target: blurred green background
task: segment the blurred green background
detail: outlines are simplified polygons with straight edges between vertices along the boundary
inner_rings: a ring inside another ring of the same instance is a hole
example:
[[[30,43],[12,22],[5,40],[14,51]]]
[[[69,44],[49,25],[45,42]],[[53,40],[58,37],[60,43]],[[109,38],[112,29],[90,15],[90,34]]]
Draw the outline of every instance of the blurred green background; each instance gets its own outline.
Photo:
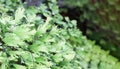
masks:
[[[85,35],[90,39],[95,41],[97,45],[98,43],[100,47],[101,46],[104,49],[110,51],[111,54],[119,59],[120,59],[120,16],[119,18],[120,12],[120,0],[59,0],[60,10],[61,8],[61,14],[64,16],[69,16],[71,20],[72,19],[76,19],[78,23],[77,22],[78,26],[77,24],[78,27],[83,33]]]

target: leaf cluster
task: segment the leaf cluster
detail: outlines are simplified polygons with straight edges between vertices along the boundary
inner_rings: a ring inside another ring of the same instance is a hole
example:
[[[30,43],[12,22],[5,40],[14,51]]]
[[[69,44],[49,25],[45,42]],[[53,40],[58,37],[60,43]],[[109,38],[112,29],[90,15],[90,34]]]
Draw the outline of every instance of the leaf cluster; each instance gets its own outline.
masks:
[[[109,53],[105,51],[100,49],[100,47],[96,46],[93,41],[87,40],[85,36],[83,36],[81,32],[76,28],[76,21],[74,20],[71,21],[68,17],[63,17],[59,14],[59,10],[57,5],[56,0],[51,0],[48,7],[44,4],[37,8],[33,7],[27,8],[21,5],[19,7],[15,7],[18,9],[11,13],[14,15],[9,15],[8,12],[4,11],[4,13],[1,13],[0,22],[0,68],[3,69],[84,69],[99,69],[118,69],[120,68],[120,64],[117,59],[109,55]],[[7,6],[6,9],[8,9]],[[50,8],[49,9],[49,10],[46,9]]]

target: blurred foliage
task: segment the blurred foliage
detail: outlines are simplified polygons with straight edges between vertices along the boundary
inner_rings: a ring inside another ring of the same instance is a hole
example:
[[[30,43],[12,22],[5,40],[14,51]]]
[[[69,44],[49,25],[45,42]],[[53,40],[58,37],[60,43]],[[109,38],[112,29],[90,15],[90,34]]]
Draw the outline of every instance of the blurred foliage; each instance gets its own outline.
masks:
[[[77,13],[78,13],[78,15],[74,17],[79,20],[78,21],[82,24],[85,22],[88,24],[86,24],[87,26],[87,34],[86,32],[87,37],[91,39],[96,41],[97,44],[101,44],[100,45],[103,49],[110,50],[112,55],[113,55],[119,58],[120,60],[120,54],[119,56],[120,50],[120,17],[119,19],[120,11],[120,0],[68,0],[70,1],[66,0],[63,0],[64,6],[68,6],[67,7],[67,8],[65,7],[64,10],[61,10],[61,11],[66,13],[71,12],[73,13],[73,15]],[[75,8],[80,11],[78,11],[74,13],[75,10],[71,11],[70,11],[66,9],[68,8]],[[64,8],[60,8],[62,9]],[[79,26],[79,23],[78,24]]]
[[[7,5],[6,2],[8,1],[12,2],[14,0],[0,0],[2,7],[0,7],[1,8],[7,9],[7,11],[6,10],[2,10],[0,20],[0,69],[120,69],[120,62],[117,61],[119,60],[113,57],[114,56],[109,55],[109,52],[103,50],[99,47],[94,44],[94,42],[89,40],[84,36],[82,34],[76,27],[76,22],[75,20],[71,20],[67,17],[62,17],[59,13],[59,11],[56,0],[51,0],[48,4],[48,6],[44,5],[46,4],[41,4],[41,6],[36,8],[36,7],[25,8],[20,2],[21,1],[14,2],[12,3],[18,6]],[[13,11],[12,12],[10,8],[11,8],[15,11]],[[38,13],[42,15],[36,15],[38,14]],[[7,12],[9,11],[11,11],[11,12]],[[50,10],[45,10],[48,9]]]

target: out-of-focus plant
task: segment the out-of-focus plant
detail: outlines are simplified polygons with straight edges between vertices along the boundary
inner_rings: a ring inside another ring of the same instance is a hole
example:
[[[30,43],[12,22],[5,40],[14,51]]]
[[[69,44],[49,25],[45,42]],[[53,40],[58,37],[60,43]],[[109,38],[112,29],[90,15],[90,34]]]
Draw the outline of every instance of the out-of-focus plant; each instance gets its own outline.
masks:
[[[89,38],[96,41],[96,42],[102,46],[102,48],[107,49],[105,50],[110,50],[113,55],[119,58],[120,58],[120,54],[119,56],[120,50],[120,17],[119,19],[120,11],[119,13],[120,9],[120,0],[73,0],[75,1],[71,0],[67,1],[68,0],[63,0],[64,5],[72,8],[78,7],[76,8],[79,9],[78,13],[80,14],[77,16],[76,17],[81,23],[86,21],[87,22],[86,26],[87,24],[87,32],[86,34],[88,37]],[[77,14],[76,13],[76,12],[74,13],[74,11],[75,10],[71,11],[72,13],[73,11],[73,14]],[[69,12],[68,10],[66,13]],[[83,26],[82,28],[84,28]],[[79,23],[78,24],[79,26]]]
[[[0,13],[9,12],[11,12],[17,9],[17,7],[21,5],[23,3],[19,0],[0,0]]]

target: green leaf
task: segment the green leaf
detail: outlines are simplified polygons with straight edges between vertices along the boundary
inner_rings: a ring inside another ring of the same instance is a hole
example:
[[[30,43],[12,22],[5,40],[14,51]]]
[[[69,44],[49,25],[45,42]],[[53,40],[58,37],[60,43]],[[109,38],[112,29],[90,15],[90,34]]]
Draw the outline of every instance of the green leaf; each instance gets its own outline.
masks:
[[[39,48],[40,48],[38,44],[34,44],[30,46],[29,45],[29,49],[33,52],[39,52]]]
[[[40,63],[44,63],[47,59],[47,57],[43,56],[38,57],[36,58],[36,62]]]
[[[115,7],[116,10],[119,11],[120,11],[120,5],[116,4]]]
[[[21,58],[25,63],[26,65],[33,66],[34,62],[35,62],[35,58],[34,58],[32,53],[28,52],[26,52],[20,55],[22,58]]]
[[[115,21],[116,20],[116,16],[113,14],[112,14],[109,16],[110,20],[114,20]]]
[[[46,45],[42,45],[39,47],[39,51],[43,52],[48,53],[48,49]]]
[[[42,43],[43,44],[40,44],[36,42],[36,43],[30,46],[29,45],[29,49],[33,51],[34,52],[43,52],[48,53],[48,47]],[[38,40],[38,42],[39,42],[39,41]]]
[[[62,54],[56,54],[52,56],[52,59],[56,62],[58,62],[63,61]]]
[[[24,45],[24,43],[16,34],[10,33],[6,33],[5,36],[6,37],[2,40],[7,44],[5,45],[12,46]]]
[[[52,14],[54,15],[59,13],[58,6],[54,6],[54,4],[49,4],[51,11],[52,9]]]
[[[89,0],[81,0],[80,2],[83,4],[88,4]]]
[[[69,51],[64,55],[63,56],[66,60],[70,61],[75,57],[76,53],[73,51]]]
[[[107,0],[110,5],[115,5],[117,1],[118,0]]]
[[[32,39],[32,37],[30,37],[36,33],[36,31],[34,30],[32,30],[28,27],[30,26],[23,25],[21,26],[16,27],[13,31],[17,36],[23,40]]]
[[[52,26],[49,24],[52,19],[53,18],[48,16],[44,24],[43,25],[39,25],[38,29],[37,30],[36,34],[40,36],[41,34],[46,33],[46,31]]]
[[[18,21],[24,17],[24,13],[25,9],[22,7],[20,7],[16,10],[15,15],[15,21]]]
[[[34,68],[37,69],[52,69],[44,65],[38,65]]]
[[[21,65],[16,64],[12,65],[16,68],[14,69],[28,69],[26,67]]]

